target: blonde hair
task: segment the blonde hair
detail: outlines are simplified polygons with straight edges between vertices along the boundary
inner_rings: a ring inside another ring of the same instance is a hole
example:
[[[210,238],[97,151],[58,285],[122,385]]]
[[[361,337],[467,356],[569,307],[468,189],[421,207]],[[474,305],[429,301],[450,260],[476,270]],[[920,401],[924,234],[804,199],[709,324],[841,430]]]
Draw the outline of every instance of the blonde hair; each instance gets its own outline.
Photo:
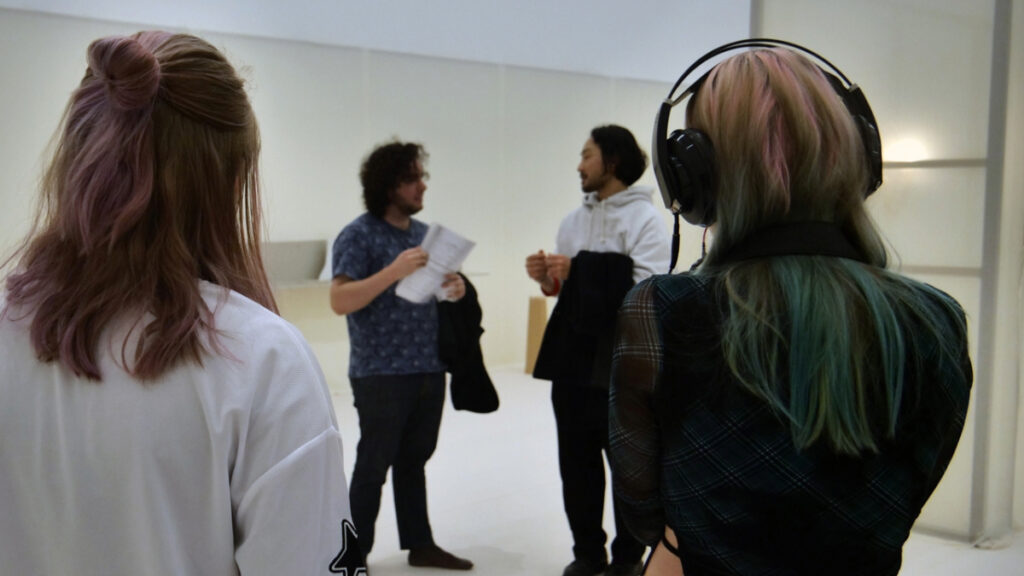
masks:
[[[946,366],[959,367],[959,347],[966,339],[965,320],[957,302],[942,292],[886,270],[885,248],[862,202],[870,179],[865,149],[851,115],[820,69],[806,58],[786,48],[748,50],[716,65],[687,105],[688,127],[705,132],[715,149],[716,228],[714,242],[698,273],[716,275],[729,301],[722,334],[722,350],[729,369],[742,386],[765,401],[789,422],[796,447],[807,448],[822,439],[834,452],[853,454],[877,450],[879,439],[894,435],[904,396],[904,379],[928,374],[921,364],[929,354],[938,354]],[[729,251],[754,234],[778,224],[824,221],[836,225],[865,261],[817,255],[784,255],[730,262]]]
[[[793,50],[777,48],[745,51],[717,65],[687,105],[687,126],[705,132],[714,146],[716,158],[716,238],[706,261],[714,265],[737,243],[759,229],[786,222],[815,221],[833,222],[839,226],[873,264],[885,265],[885,248],[864,208],[863,199],[869,177],[864,149],[857,129],[844,104],[816,65]]]

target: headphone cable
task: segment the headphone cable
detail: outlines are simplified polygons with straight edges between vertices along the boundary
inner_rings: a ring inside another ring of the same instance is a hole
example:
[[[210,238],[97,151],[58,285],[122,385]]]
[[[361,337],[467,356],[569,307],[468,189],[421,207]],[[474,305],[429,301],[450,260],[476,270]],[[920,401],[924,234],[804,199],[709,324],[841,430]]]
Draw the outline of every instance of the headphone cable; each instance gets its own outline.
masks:
[[[672,240],[672,254],[668,273],[672,274],[675,268],[677,261],[680,242],[680,235],[679,228],[680,230],[679,218],[680,216],[678,212],[674,212],[674,226]]]

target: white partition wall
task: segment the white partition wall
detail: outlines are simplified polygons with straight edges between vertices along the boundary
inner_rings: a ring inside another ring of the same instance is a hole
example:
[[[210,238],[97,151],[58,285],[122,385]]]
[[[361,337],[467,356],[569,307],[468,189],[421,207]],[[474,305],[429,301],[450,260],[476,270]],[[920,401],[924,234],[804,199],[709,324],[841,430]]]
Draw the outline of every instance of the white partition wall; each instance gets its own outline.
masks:
[[[884,185],[867,203],[886,234],[901,270],[952,293],[967,310],[976,376],[968,425],[948,473],[924,511],[916,527],[975,541],[1001,537],[1012,527],[1012,516],[1016,469],[1020,468],[1017,441],[1021,345],[1019,339],[1022,208],[1021,197],[1021,90],[1022,48],[1021,5],[1007,0],[866,0],[854,3],[807,0],[754,1],[753,33],[802,43],[827,57],[865,90],[879,123],[885,164]]]
[[[1011,45],[1006,132],[1006,154],[1004,188],[1004,204],[1001,245],[1004,249],[1000,257],[1000,266],[1006,272],[1000,275],[1000,293],[1017,301],[1016,329],[1010,328],[1016,336],[1007,338],[1006,354],[1017,359],[1016,382],[1024,382],[1024,320],[1024,283],[1021,252],[1024,248],[1024,225],[1020,224],[1024,213],[1024,163],[1019,160],[1024,157],[1024,9],[1018,1],[1011,16]],[[1017,432],[1015,445],[1017,453],[1014,479],[1013,522],[1016,528],[1024,528],[1024,457],[1019,456],[1024,445],[1024,395],[1020,391],[1018,383],[1018,400],[1016,404],[1009,402],[1008,410],[1015,410]]]

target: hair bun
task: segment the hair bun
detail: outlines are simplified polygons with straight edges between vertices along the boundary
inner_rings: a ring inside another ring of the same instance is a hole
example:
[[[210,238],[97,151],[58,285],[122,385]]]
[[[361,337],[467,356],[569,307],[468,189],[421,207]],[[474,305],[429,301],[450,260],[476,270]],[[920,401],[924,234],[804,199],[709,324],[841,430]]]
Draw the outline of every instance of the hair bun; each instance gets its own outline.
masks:
[[[153,53],[133,38],[121,37],[109,37],[95,40],[88,48],[88,63],[92,73],[105,82],[111,102],[118,108],[124,110],[138,110],[150,106],[154,100],[160,84],[160,65]]]

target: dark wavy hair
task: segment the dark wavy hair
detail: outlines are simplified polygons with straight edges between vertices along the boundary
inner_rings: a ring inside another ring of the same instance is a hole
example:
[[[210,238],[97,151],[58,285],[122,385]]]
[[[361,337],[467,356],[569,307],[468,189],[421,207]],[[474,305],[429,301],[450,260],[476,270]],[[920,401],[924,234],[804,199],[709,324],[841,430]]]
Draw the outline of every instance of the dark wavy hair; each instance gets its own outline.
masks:
[[[128,317],[139,340],[129,349],[127,336],[121,351],[124,369],[140,380],[153,380],[184,359],[199,363],[206,346],[219,349],[213,313],[200,294],[199,279],[229,288],[276,312],[276,306],[260,257],[261,212],[257,168],[260,143],[257,124],[242,81],[232,66],[215,47],[195,36],[155,31],[98,39],[88,46],[88,69],[70,99],[55,141],[55,152],[41,183],[41,201],[32,231],[10,259],[17,265],[6,281],[8,307],[31,317],[31,340],[40,361],[59,362],[78,376],[101,380],[96,357],[102,332],[116,319]]]
[[[600,149],[605,169],[612,172],[624,185],[630,186],[641,177],[647,166],[647,155],[639,146],[633,134],[626,128],[616,125],[605,125],[594,128],[591,132],[591,138]]]
[[[363,198],[366,209],[372,215],[378,218],[382,218],[391,200],[391,193],[401,184],[418,179],[421,175],[416,169],[416,162],[425,163],[429,155],[420,143],[404,143],[397,140],[379,145],[363,161],[360,171],[360,179],[363,189]],[[427,178],[425,171],[421,176]]]

